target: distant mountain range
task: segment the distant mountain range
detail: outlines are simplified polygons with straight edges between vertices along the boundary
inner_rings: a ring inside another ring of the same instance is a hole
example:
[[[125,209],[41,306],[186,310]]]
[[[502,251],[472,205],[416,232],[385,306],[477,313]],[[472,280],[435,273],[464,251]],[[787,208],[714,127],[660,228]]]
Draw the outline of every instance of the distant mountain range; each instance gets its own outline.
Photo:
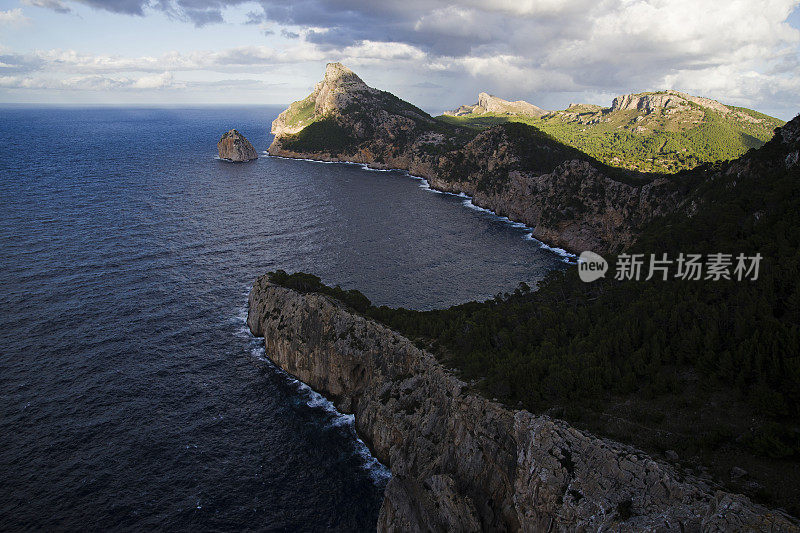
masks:
[[[571,104],[566,110],[546,111],[525,101],[510,102],[483,92],[479,94],[477,103],[446,112],[439,118],[449,123],[481,129],[508,121],[521,122],[535,126],[558,140],[581,150],[607,164],[636,170],[656,172],[676,172],[702,163],[739,157],[749,149],[759,147],[771,137],[774,129],[784,124],[782,120],[748,109],[726,105],[711,99],[693,96],[677,91],[670,90],[623,95],[615,98],[609,108],[588,104]]]

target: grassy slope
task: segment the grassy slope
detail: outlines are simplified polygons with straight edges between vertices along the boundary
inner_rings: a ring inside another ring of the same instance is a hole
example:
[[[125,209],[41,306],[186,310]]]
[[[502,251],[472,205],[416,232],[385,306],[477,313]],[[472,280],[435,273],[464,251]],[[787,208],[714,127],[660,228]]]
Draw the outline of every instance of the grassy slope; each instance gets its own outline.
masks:
[[[669,116],[660,111],[636,120],[641,114],[635,111],[617,111],[605,114],[600,110],[587,106],[576,113],[583,121],[598,120],[594,125],[571,121],[573,116],[557,113],[538,118],[520,115],[483,114],[457,117],[441,116],[436,118],[446,123],[481,129],[504,122],[522,122],[539,128],[560,141],[575,147],[609,165],[650,172],[674,172],[693,167],[700,163],[737,158],[751,148],[759,147],[771,137],[773,129],[784,122],[744,108],[735,108],[757,119],[764,120],[764,124],[754,124],[741,119],[734,119],[710,110],[701,111],[698,106],[692,105],[689,110],[676,116]],[[646,131],[635,131],[640,126]]]
[[[309,96],[303,100],[297,101],[292,103],[287,110],[286,115],[286,124],[288,127],[307,126],[315,119],[315,109],[314,100]]]

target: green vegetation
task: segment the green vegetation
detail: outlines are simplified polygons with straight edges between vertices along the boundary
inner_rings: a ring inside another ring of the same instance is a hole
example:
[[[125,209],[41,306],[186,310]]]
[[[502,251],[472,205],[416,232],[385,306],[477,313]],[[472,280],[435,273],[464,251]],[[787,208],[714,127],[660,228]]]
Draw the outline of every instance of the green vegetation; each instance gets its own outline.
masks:
[[[308,97],[303,100],[292,103],[286,111],[286,115],[285,119],[287,127],[298,127],[307,125],[311,123],[315,116],[315,103],[313,99]]]
[[[630,281],[602,280],[589,284],[579,281],[576,267],[550,274],[535,292],[523,284],[512,294],[498,295],[495,299],[426,312],[370,306],[366,298],[351,291],[320,289],[365,314],[392,327],[428,349],[485,394],[536,412],[547,412],[585,428],[655,451],[675,450],[685,463],[709,466],[722,482],[730,483],[729,468],[742,465],[760,486],[732,486],[761,500],[787,507],[793,514],[800,514],[800,313],[800,171],[770,163],[784,159],[775,141],[750,155],[750,171],[725,176],[725,164],[706,164],[682,176],[694,189],[692,196],[698,212],[689,219],[683,212],[653,220],[631,251],[675,258],[680,253],[760,253],[763,257],[758,281]]]
[[[327,152],[333,155],[339,154],[357,145],[357,140],[348,129],[341,125],[335,118],[330,117],[316,120],[297,133],[284,136],[282,143],[284,149],[302,153]]]
[[[784,122],[744,108],[732,108],[762,122],[752,122],[737,116],[723,114],[691,104],[688,110],[673,116],[661,110],[647,115],[634,111],[621,111],[605,112],[582,107],[572,112],[557,112],[538,118],[521,115],[487,114],[437,117],[441,122],[477,129],[482,129],[508,122],[520,122],[534,126],[551,135],[554,139],[574,147],[609,165],[647,172],[676,172],[696,166],[700,163],[731,159],[741,156],[749,149],[759,147],[771,137],[773,129]]]
[[[287,274],[283,269],[268,273],[270,282],[295,290],[302,293],[308,293],[313,292],[325,294],[344,303],[359,313],[365,313],[371,305],[369,300],[359,290],[350,290],[346,291],[342,289],[338,285],[334,287],[329,287],[323,284],[320,278],[314,275],[300,272],[292,274]]]

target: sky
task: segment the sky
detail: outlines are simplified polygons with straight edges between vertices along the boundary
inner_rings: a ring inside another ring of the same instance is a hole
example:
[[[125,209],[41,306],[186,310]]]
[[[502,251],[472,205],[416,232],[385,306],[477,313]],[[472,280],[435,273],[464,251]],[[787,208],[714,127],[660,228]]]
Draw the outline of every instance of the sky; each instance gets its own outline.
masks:
[[[563,109],[573,102],[608,105],[616,95],[652,90],[675,89],[788,119],[800,113],[800,0],[464,0],[459,2],[432,0],[257,0],[0,0],[0,103],[88,105],[172,105],[285,104],[306,96],[323,74],[326,62],[341,61],[360,75],[369,85],[390,91],[432,113],[475,102],[482,90],[509,100],[523,99],[547,109]]]

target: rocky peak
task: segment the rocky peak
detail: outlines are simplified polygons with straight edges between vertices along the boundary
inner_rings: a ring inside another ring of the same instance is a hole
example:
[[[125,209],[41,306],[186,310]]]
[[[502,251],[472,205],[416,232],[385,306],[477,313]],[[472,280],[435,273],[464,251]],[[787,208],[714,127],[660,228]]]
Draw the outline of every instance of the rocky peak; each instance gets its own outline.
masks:
[[[446,115],[458,116],[469,114],[499,113],[500,114],[517,114],[538,117],[547,113],[546,111],[532,104],[523,100],[513,101],[508,101],[481,91],[478,96],[478,102],[473,105],[463,105],[454,110],[445,112]]]
[[[316,116],[322,116],[338,113],[354,100],[365,93],[373,93],[378,91],[371,88],[358,76],[351,70],[340,63],[327,63],[323,80],[317,84],[311,96],[314,100],[314,111]]]
[[[322,83],[330,88],[340,87],[344,90],[370,90],[364,81],[350,69],[338,62],[327,63],[325,74]]]
[[[797,146],[800,142],[800,115],[799,114],[779,129],[782,141],[786,144]]]
[[[657,108],[677,108],[687,106],[691,103],[725,114],[730,113],[732,109],[716,101],[708,98],[691,96],[685,93],[673,90],[639,93],[637,94],[628,94],[619,96],[613,99],[611,110],[634,110],[642,112],[649,113],[653,111]]]
[[[224,133],[218,143],[218,152],[220,159],[236,162],[241,162],[253,160],[258,158],[257,152],[249,141],[240,133],[236,129],[232,129]]]
[[[779,136],[783,144],[788,145],[789,152],[785,158],[785,163],[787,170],[800,165],[800,115],[798,115],[776,131],[776,138]]]
[[[380,92],[370,87],[357,75],[350,69],[338,62],[328,63],[322,80],[316,84],[311,94],[302,100],[294,102],[273,121],[271,131],[276,137],[281,135],[297,133],[317,119],[328,116],[340,115],[345,108],[352,103],[358,101],[364,103]]]

